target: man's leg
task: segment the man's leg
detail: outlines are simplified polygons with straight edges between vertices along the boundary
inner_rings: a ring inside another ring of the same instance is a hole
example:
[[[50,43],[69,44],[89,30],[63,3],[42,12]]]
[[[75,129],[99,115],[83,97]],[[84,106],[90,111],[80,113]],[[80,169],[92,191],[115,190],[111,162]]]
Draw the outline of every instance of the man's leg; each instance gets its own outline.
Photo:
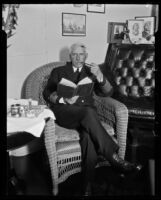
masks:
[[[54,113],[56,116],[57,122],[58,122],[60,126],[62,126],[66,128],[73,128],[78,129],[81,125],[86,131],[88,133],[97,153],[101,154],[116,168],[122,172],[131,172],[134,170],[139,171],[141,168],[141,166],[129,163],[129,162],[123,160],[123,159],[119,158],[118,154],[117,154],[119,147],[114,141],[111,137],[106,131],[102,125],[94,108],[85,106],[67,105],[62,105],[64,106],[60,106],[54,107],[57,109],[53,109]]]
[[[84,111],[85,115],[80,124],[86,129],[89,134],[91,139],[93,142],[97,153],[101,153],[113,166],[114,167],[120,171],[125,173],[141,171],[139,170],[143,167],[140,165],[138,165],[131,163],[128,162],[119,157],[117,153],[119,148],[118,146],[111,137],[106,131],[102,125],[95,110],[89,107],[86,107]]]
[[[97,154],[95,150],[95,148],[93,142],[92,142],[89,134],[82,128],[80,128],[80,142],[82,153],[82,169],[83,187],[83,193],[90,193],[91,187],[91,183],[95,182],[94,181],[95,175],[95,168],[97,161]]]
[[[117,151],[119,147],[118,146],[113,140],[109,134],[106,131],[102,125],[94,108],[87,106],[66,105],[62,105],[62,106],[59,105],[53,109],[54,113],[56,116],[57,122],[58,122],[60,126],[62,126],[66,128],[79,128],[80,126],[89,134],[91,139],[94,144],[95,150],[103,155],[108,159],[110,159],[113,153]]]
[[[111,137],[104,128],[101,123],[96,112],[93,108],[88,107],[84,107],[84,117],[81,121],[80,123],[88,133],[90,135],[91,139],[95,146],[97,153],[99,152],[100,153],[105,156],[108,160],[110,159],[114,152],[118,151],[119,146],[115,143]]]

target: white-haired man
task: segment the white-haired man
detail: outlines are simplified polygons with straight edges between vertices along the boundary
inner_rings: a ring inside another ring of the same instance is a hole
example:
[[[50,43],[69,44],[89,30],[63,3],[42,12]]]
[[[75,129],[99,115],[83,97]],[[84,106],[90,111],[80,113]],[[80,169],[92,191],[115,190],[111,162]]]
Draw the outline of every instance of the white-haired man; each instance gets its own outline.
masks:
[[[64,78],[76,83],[78,82],[75,71],[79,70],[79,81],[86,77],[90,78],[94,84],[93,90],[98,94],[102,94],[106,96],[111,95],[113,89],[111,85],[105,77],[97,64],[91,63],[89,67],[84,63],[88,55],[86,51],[85,45],[80,43],[76,43],[71,46],[70,53],[71,61],[64,66],[53,69],[50,76],[46,87],[43,92],[44,98],[50,105],[50,107],[53,111],[56,117],[57,123],[61,126],[71,129],[77,129],[80,134],[80,143],[82,151],[82,171],[84,175],[83,195],[91,195],[91,184],[94,180],[94,171],[97,160],[97,156],[98,152],[102,154],[113,166],[125,172],[139,171],[141,168],[139,165],[133,164],[123,160],[118,156],[117,152],[119,147],[112,139],[101,124],[94,106],[93,101],[92,93],[85,96],[81,96],[77,95],[73,97],[69,98],[65,98],[57,94],[57,86],[63,77]]]

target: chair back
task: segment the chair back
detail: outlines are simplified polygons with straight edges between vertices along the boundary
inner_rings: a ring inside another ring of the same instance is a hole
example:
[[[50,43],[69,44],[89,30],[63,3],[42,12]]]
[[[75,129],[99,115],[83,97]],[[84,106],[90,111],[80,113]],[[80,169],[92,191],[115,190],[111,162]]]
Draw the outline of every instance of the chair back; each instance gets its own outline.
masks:
[[[38,102],[38,104],[45,105],[46,103],[44,99],[42,94],[44,89],[46,85],[51,72],[53,68],[54,68],[65,65],[67,63],[65,62],[52,62],[47,64],[46,64],[39,67],[32,71],[27,77],[23,84],[21,92],[21,98],[23,99],[27,99],[31,98],[33,100],[37,100]]]

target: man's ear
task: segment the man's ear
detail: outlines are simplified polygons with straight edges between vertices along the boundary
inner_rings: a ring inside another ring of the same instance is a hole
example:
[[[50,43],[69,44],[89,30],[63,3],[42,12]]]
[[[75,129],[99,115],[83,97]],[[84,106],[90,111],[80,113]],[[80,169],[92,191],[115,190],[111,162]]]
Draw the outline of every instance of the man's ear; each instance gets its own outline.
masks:
[[[71,54],[69,54],[69,56],[70,62],[72,59],[71,58]]]
[[[88,55],[88,53],[85,54],[85,59],[87,59]]]

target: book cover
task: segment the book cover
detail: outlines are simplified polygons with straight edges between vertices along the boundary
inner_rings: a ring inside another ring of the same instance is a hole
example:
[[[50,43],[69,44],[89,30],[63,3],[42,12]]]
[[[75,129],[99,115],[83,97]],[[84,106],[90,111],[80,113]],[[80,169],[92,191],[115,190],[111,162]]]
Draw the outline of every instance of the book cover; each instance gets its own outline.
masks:
[[[57,93],[58,95],[66,98],[70,98],[76,95],[81,96],[89,96],[92,92],[94,84],[90,78],[86,77],[85,78],[79,81],[78,84],[76,84],[73,82],[67,79],[63,78],[61,80],[58,84],[57,89]]]

